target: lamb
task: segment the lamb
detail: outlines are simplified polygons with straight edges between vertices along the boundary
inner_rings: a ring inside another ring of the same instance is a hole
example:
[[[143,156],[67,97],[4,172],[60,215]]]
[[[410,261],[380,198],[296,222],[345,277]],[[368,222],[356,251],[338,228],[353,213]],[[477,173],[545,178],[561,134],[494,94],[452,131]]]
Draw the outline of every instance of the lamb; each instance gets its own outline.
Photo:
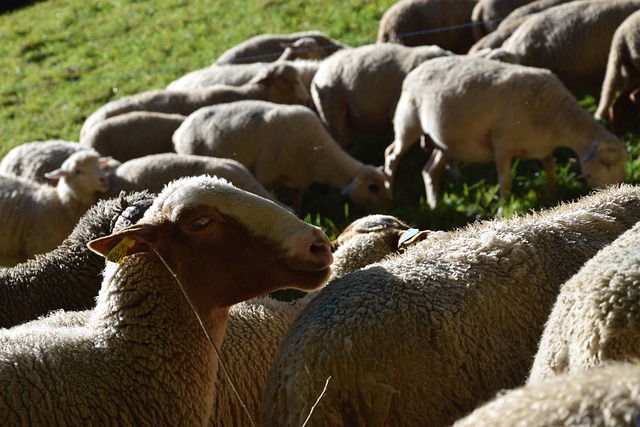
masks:
[[[323,54],[323,58],[329,56],[335,52],[349,46],[332,38],[320,31],[313,30],[286,34],[263,34],[248,39],[222,53],[214,62],[215,65],[261,62],[272,62],[278,59],[281,55],[287,44],[293,43],[302,38],[313,38],[318,44],[320,48],[317,52]]]
[[[72,154],[78,151],[86,148],[76,142],[63,140],[48,140],[44,141],[38,141],[26,142],[11,149],[4,157],[0,163],[0,175],[4,176],[21,177],[32,181],[53,185],[57,184],[57,180],[52,180],[45,177],[46,173],[51,171],[60,167],[65,160]],[[103,169],[108,173],[120,165],[120,162],[112,158],[108,162]]]
[[[150,155],[130,160],[124,163],[109,175],[110,188],[106,195],[108,197],[114,197],[122,191],[128,192],[146,190],[156,193],[160,192],[164,186],[171,181],[184,176],[195,176],[204,174],[217,176],[225,179],[240,189],[256,194],[280,204],[287,209],[292,210],[280,202],[260,183],[244,165],[232,159],[173,153],[162,153],[160,154]]]
[[[324,287],[292,324],[277,353],[269,373],[261,410],[261,425],[298,426],[310,415],[309,425],[363,425],[448,426],[502,389],[514,387],[524,382],[546,320],[561,285],[598,251],[640,220],[640,187],[624,185],[611,187],[574,202],[525,216],[474,223],[459,230],[448,232],[431,232],[427,239],[394,256],[333,281]],[[317,400],[318,404],[311,414],[311,407]],[[326,392],[319,398],[328,379]]]
[[[614,33],[609,51],[605,75],[598,105],[594,115],[599,120],[603,119],[607,113],[611,128],[618,135],[623,135],[624,129],[623,119],[625,110],[624,103],[628,100],[630,93],[640,87],[640,31],[640,11],[636,11],[627,17]],[[623,108],[616,108],[614,101],[617,89],[621,91],[618,104]]]
[[[384,13],[379,23],[377,43],[390,42],[402,44],[407,46],[436,45],[442,48],[459,54],[466,53],[475,40],[473,32],[469,24],[473,8],[476,4],[476,0],[400,0],[393,4]]]
[[[328,128],[340,146],[347,147],[352,141],[356,131],[370,132],[391,129],[394,111],[401,91],[402,82],[408,72],[423,62],[434,58],[454,54],[437,46],[425,46],[409,47],[392,43],[372,44],[337,52],[322,62],[312,82],[311,93],[314,103],[323,122]]]
[[[259,418],[261,398],[264,391],[267,373],[277,349],[291,323],[313,298],[317,295],[318,291],[313,291],[292,302],[282,301],[266,296],[253,299],[236,305],[231,308],[224,341],[220,351],[222,362],[227,368],[249,415],[245,413],[233,391],[228,379],[219,370],[214,393],[214,403],[210,425],[216,426],[237,425],[249,425],[248,415],[252,421]],[[398,240],[410,227],[395,217],[384,215],[368,215],[353,222],[332,242],[334,262],[332,266],[331,280],[364,267],[398,251]]]
[[[47,327],[46,322],[29,323],[0,331],[0,379],[4,386],[0,392],[0,409],[7,424],[58,422],[65,425],[101,423],[105,420],[121,425],[203,425],[210,416],[218,357],[214,350],[221,345],[230,305],[280,288],[292,286],[302,290],[313,290],[326,282],[332,257],[328,240],[322,232],[269,201],[238,189],[221,179],[202,176],[176,180],[162,192],[137,224],[90,242],[89,247],[109,260],[96,305],[82,326]]]
[[[122,162],[152,154],[173,152],[172,134],[187,117],[182,115],[147,111],[133,111],[107,118],[96,123],[86,131],[80,140],[80,145],[93,148],[104,155],[110,156]]]
[[[599,90],[605,73],[608,55],[614,33],[620,24],[632,13],[640,8],[640,0],[603,1],[599,0],[591,1],[583,0],[557,5],[535,14],[524,21],[502,45],[504,49],[520,56],[521,64],[548,69],[555,73],[570,90]]]
[[[53,187],[19,178],[0,176],[0,233],[3,237],[0,247],[0,265],[13,265],[55,248],[70,234],[78,220],[87,209],[98,200],[98,195],[107,191],[109,184],[106,174],[102,169],[108,162],[109,158],[101,158],[95,150],[82,150],[73,154],[57,169],[46,174],[46,178],[59,180],[57,186]]]
[[[637,309],[640,302],[640,253],[638,249],[638,239],[640,235],[640,222],[608,246],[603,249],[584,265],[579,272],[563,285],[546,325],[533,364],[528,382],[535,383],[566,372],[571,373],[594,367],[608,361],[632,360],[640,358],[640,315]]]
[[[95,204],[81,217],[71,233],[56,249],[10,268],[0,269],[0,299],[2,306],[0,313],[0,328],[8,328],[24,322],[33,320],[57,309],[67,310],[85,310],[93,307],[101,284],[100,273],[104,266],[104,260],[88,249],[87,244],[90,240],[110,234],[116,226],[131,225],[140,219],[153,200],[152,195],[147,192],[136,192],[106,200],[100,200]]]
[[[563,375],[540,384],[530,385],[507,391],[490,402],[476,409],[469,415],[455,423],[454,427],[528,426],[533,427],[562,426],[633,426],[637,425],[640,402],[640,365],[633,363],[617,363],[583,372]]]
[[[207,88],[203,90],[153,90],[144,92],[107,103],[98,109],[87,118],[81,129],[80,140],[84,140],[90,128],[101,121],[114,116],[134,111],[152,111],[187,116],[199,108],[210,105],[248,99],[266,100],[286,104],[296,104],[311,105],[311,99],[307,90],[302,84],[297,70],[287,64],[277,63],[266,67],[249,82],[241,86],[234,86],[224,85]]]
[[[504,198],[510,193],[512,185],[510,171],[512,159],[541,159],[551,186],[555,184],[555,163],[552,157],[553,150],[560,146],[568,147],[577,154],[583,174],[588,184],[595,187],[622,182],[625,177],[626,152],[622,142],[597,121],[577,101],[555,75],[547,70],[490,60],[470,55],[433,59],[416,68],[405,79],[394,119],[395,140],[385,149],[385,171],[392,179],[401,158],[424,132],[436,146],[422,172],[428,204],[433,210],[437,206],[436,196],[440,173],[448,159],[469,162],[486,162],[495,161],[501,194]],[[491,108],[487,108],[486,99],[492,99]],[[464,121],[465,126],[457,126]]]
[[[298,191],[298,196],[294,203],[294,209],[299,213],[300,193],[313,183],[328,184],[342,189],[354,203],[369,211],[386,209],[390,202],[389,183],[381,168],[364,164],[341,149],[328,133],[314,112],[303,106],[285,105],[253,100],[216,105],[200,109],[189,116],[173,135],[175,151],[180,154],[192,154],[231,158],[246,166],[261,184],[268,188],[281,185]]]

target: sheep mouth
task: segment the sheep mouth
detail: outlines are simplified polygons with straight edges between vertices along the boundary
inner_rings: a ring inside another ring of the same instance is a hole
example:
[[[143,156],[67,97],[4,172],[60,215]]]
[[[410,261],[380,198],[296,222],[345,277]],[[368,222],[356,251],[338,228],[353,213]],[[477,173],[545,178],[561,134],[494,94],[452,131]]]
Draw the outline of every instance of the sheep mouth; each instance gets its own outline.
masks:
[[[310,245],[307,251],[301,254],[289,258],[284,262],[290,269],[305,272],[322,272],[326,270],[330,270],[330,267],[333,262],[333,255],[330,243],[321,242],[323,243],[315,243]]]

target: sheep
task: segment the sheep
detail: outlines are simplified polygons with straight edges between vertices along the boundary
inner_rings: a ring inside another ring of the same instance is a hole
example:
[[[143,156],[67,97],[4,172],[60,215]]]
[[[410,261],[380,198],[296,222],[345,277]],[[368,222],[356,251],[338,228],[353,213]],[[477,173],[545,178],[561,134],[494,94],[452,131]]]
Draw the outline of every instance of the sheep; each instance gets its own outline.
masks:
[[[51,171],[60,167],[65,160],[72,154],[78,151],[86,148],[76,142],[63,140],[47,140],[45,141],[34,141],[24,143],[13,148],[5,155],[0,163],[0,175],[5,176],[21,177],[33,181],[53,185],[57,184],[56,180],[46,178],[46,173]],[[108,173],[120,165],[120,161],[111,158],[103,169]]]
[[[636,426],[638,421],[640,402],[640,365],[633,363],[617,363],[583,372],[563,375],[539,384],[529,385],[505,392],[489,402],[476,409],[469,415],[454,423],[454,427],[526,426],[531,427],[564,426]]]
[[[534,0],[478,0],[474,5],[471,15],[471,19],[474,24],[472,27],[474,36],[478,40],[496,30],[500,23],[514,10],[527,4]]]
[[[327,56],[318,43],[318,41],[312,37],[302,37],[293,42],[284,42],[280,44],[284,49],[281,55],[275,61],[280,61],[302,59],[306,59],[319,60],[323,59]]]
[[[137,191],[146,190],[156,193],[160,192],[164,185],[175,179],[185,176],[192,176],[205,174],[218,176],[227,180],[237,187],[271,200],[290,210],[292,209],[286,206],[279,201],[261,184],[257,180],[245,166],[232,159],[173,153],[163,153],[150,155],[130,160],[124,163],[109,175],[110,188],[105,197],[114,197],[122,191]]]
[[[531,370],[528,382],[533,383],[567,372],[574,372],[590,368],[612,360],[629,360],[640,358],[640,315],[637,309],[640,302],[640,253],[638,249],[638,239],[640,235],[640,222],[608,246],[603,249],[584,265],[579,272],[563,285],[545,327]]]
[[[200,69],[192,71],[169,83],[166,88],[170,90],[189,90],[198,89],[220,84],[236,86],[245,84],[255,77],[259,73],[263,72],[264,68],[270,65],[263,63],[243,63],[241,64],[231,64],[213,65]],[[314,60],[303,60],[299,59],[294,61],[286,60],[279,60],[278,63],[283,63],[296,68],[303,84],[310,91],[312,81],[322,61]]]
[[[475,40],[473,32],[469,24],[473,8],[476,4],[476,0],[399,0],[386,10],[381,19],[378,28],[377,43],[392,42],[408,46],[435,45],[458,54],[466,53]]]
[[[176,114],[171,114],[147,111],[133,111],[127,113],[116,115],[97,122],[85,132],[80,141],[80,145],[93,148],[104,155],[110,156],[122,162],[152,154],[173,152],[172,135],[187,116]]]
[[[3,237],[0,247],[0,265],[13,265],[55,248],[69,235],[78,220],[87,209],[98,200],[98,195],[107,191],[109,185],[106,173],[102,170],[109,158],[101,158],[95,150],[80,150],[65,160],[60,168],[46,174],[47,178],[59,180],[57,186],[53,187],[20,178],[0,176],[0,233]]]
[[[327,284],[296,319],[289,329],[276,355],[269,373],[261,410],[261,425],[298,426],[309,416],[309,425],[363,425],[442,426],[450,424],[502,389],[519,385],[525,380],[543,327],[561,285],[598,251],[640,219],[640,187],[622,184],[605,189],[572,203],[516,218],[477,222],[452,232],[431,232],[428,237],[405,251]],[[326,392],[319,398],[328,379]]]
[[[599,90],[605,73],[608,55],[614,33],[618,26],[632,13],[640,8],[640,0],[623,0],[611,2],[598,0],[592,1],[582,0],[554,6],[533,15],[524,21],[502,45],[504,49],[519,56],[523,65],[549,69],[557,75],[570,90]]]
[[[369,211],[386,209],[390,202],[389,183],[381,168],[364,164],[341,149],[328,133],[314,112],[303,106],[285,105],[253,100],[223,104],[202,108],[189,116],[173,135],[174,149],[178,154],[192,154],[231,158],[246,166],[261,184],[268,188],[281,185],[298,191],[298,196],[294,203],[294,209],[299,213],[300,203],[300,193],[313,183],[328,184],[342,189],[354,203]]]
[[[640,87],[640,31],[640,10],[628,16],[616,30],[611,41],[605,74],[598,105],[594,114],[595,119],[602,120],[607,112],[611,127],[617,135],[622,135],[625,129],[622,120],[625,111],[616,111],[614,100],[617,90],[621,91],[618,98],[623,104],[628,98],[630,93]]]
[[[0,299],[2,306],[0,313],[0,328],[6,328],[35,319],[57,309],[70,310],[85,310],[93,307],[101,284],[100,273],[104,266],[104,260],[88,249],[87,244],[90,240],[110,234],[118,224],[130,225],[138,221],[153,199],[152,195],[147,192],[137,192],[105,200],[100,200],[95,204],[81,217],[71,233],[56,249],[10,268],[0,269]]]
[[[352,142],[356,131],[372,132],[390,129],[396,104],[400,95],[402,82],[408,72],[423,62],[433,58],[454,54],[437,46],[425,46],[409,47],[392,43],[372,44],[337,52],[322,62],[312,82],[311,93],[314,103],[323,122],[328,128],[340,146],[347,147]]]
[[[220,350],[221,360],[226,366],[236,384],[239,395],[245,405],[251,420],[259,419],[261,398],[263,393],[267,374],[275,353],[289,326],[306,305],[317,295],[318,291],[313,291],[292,302],[277,300],[269,296],[260,297],[238,304],[231,308],[224,341]],[[395,217],[384,215],[368,215],[351,223],[332,243],[334,261],[332,265],[331,280],[364,267],[398,251],[398,240],[410,227]],[[214,393],[214,402],[210,425],[216,426],[237,425],[248,425],[247,416],[223,373],[219,370]]]
[[[328,240],[318,228],[305,223],[270,201],[238,189],[219,178],[202,176],[179,179],[166,187],[138,223],[90,242],[89,247],[109,260],[95,307],[81,326],[47,327],[46,322],[28,323],[0,331],[0,380],[2,384],[0,410],[7,424],[35,423],[92,424],[108,421],[122,425],[203,425],[210,416],[218,357],[215,351],[221,344],[230,307],[239,302],[284,287],[312,290],[322,285],[328,278],[332,257]]]
[[[553,150],[560,146],[568,147],[577,154],[583,174],[588,184],[596,187],[622,182],[625,177],[626,152],[623,143],[583,108],[555,75],[547,70],[496,61],[470,55],[433,59],[421,65],[406,76],[394,119],[395,140],[385,149],[385,171],[392,179],[401,158],[424,132],[436,146],[422,172],[428,204],[433,210],[437,206],[436,196],[440,173],[448,159],[469,162],[486,162],[495,161],[501,194],[504,198],[510,193],[512,185],[510,171],[512,158],[541,160],[551,186],[555,185],[555,164],[552,157]],[[491,108],[487,108],[487,99],[491,99]]]
[[[295,68],[283,63],[269,64],[249,82],[240,86],[223,85],[210,87],[203,90],[153,90],[122,98],[108,103],[99,108],[86,119],[81,129],[80,140],[84,140],[91,127],[101,121],[111,117],[133,111],[152,111],[173,114],[179,114],[187,116],[199,108],[209,105],[230,102],[247,99],[257,99],[289,104],[296,104],[311,105],[311,99],[308,91],[301,82],[299,74]]]
[[[264,34],[252,37],[233,47],[222,53],[214,62],[215,65],[261,62],[272,62],[278,59],[281,55],[287,44],[293,43],[302,38],[312,38],[318,43],[319,48],[316,52],[326,57],[348,46],[332,38],[320,31],[313,30],[286,34]]]

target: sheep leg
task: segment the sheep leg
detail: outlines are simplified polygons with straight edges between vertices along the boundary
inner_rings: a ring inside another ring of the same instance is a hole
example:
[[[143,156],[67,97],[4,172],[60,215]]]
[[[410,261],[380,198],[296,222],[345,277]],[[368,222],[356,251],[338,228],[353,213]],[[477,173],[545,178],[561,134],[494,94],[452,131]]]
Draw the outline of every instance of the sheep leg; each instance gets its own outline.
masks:
[[[431,210],[435,209],[437,202],[436,198],[439,187],[439,177],[442,170],[447,162],[447,157],[442,149],[434,148],[428,161],[422,171],[422,175],[425,187],[426,197],[427,203]]]
[[[550,196],[555,199],[557,187],[556,172],[556,165],[552,155],[550,155],[540,160],[547,177],[547,184],[549,191]]]
[[[500,194],[502,198],[508,197],[511,192],[512,186],[511,170],[512,156],[510,152],[506,151],[502,151],[498,150],[495,154],[495,159],[499,185],[500,185]]]
[[[410,102],[402,102],[402,97],[397,106],[394,118],[394,131],[395,139],[385,150],[385,162],[384,171],[389,177],[392,186],[396,170],[401,159],[406,153],[419,139],[424,138],[423,142],[426,144],[429,141],[433,142],[427,134],[423,135],[418,115],[415,107]]]

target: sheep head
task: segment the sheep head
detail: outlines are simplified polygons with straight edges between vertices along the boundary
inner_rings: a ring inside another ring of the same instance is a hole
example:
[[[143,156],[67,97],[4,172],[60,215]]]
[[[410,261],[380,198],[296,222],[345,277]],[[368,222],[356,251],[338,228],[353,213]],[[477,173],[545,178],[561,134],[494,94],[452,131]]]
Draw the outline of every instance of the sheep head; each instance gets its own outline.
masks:
[[[342,190],[349,196],[352,201],[370,212],[379,211],[387,211],[392,199],[390,178],[383,172],[382,167],[376,167],[366,164],[347,186]]]
[[[625,178],[625,164],[627,155],[623,144],[618,140],[606,140],[592,143],[587,152],[581,160],[581,166],[582,172],[588,184],[593,187],[603,187],[610,184],[623,183]]]

